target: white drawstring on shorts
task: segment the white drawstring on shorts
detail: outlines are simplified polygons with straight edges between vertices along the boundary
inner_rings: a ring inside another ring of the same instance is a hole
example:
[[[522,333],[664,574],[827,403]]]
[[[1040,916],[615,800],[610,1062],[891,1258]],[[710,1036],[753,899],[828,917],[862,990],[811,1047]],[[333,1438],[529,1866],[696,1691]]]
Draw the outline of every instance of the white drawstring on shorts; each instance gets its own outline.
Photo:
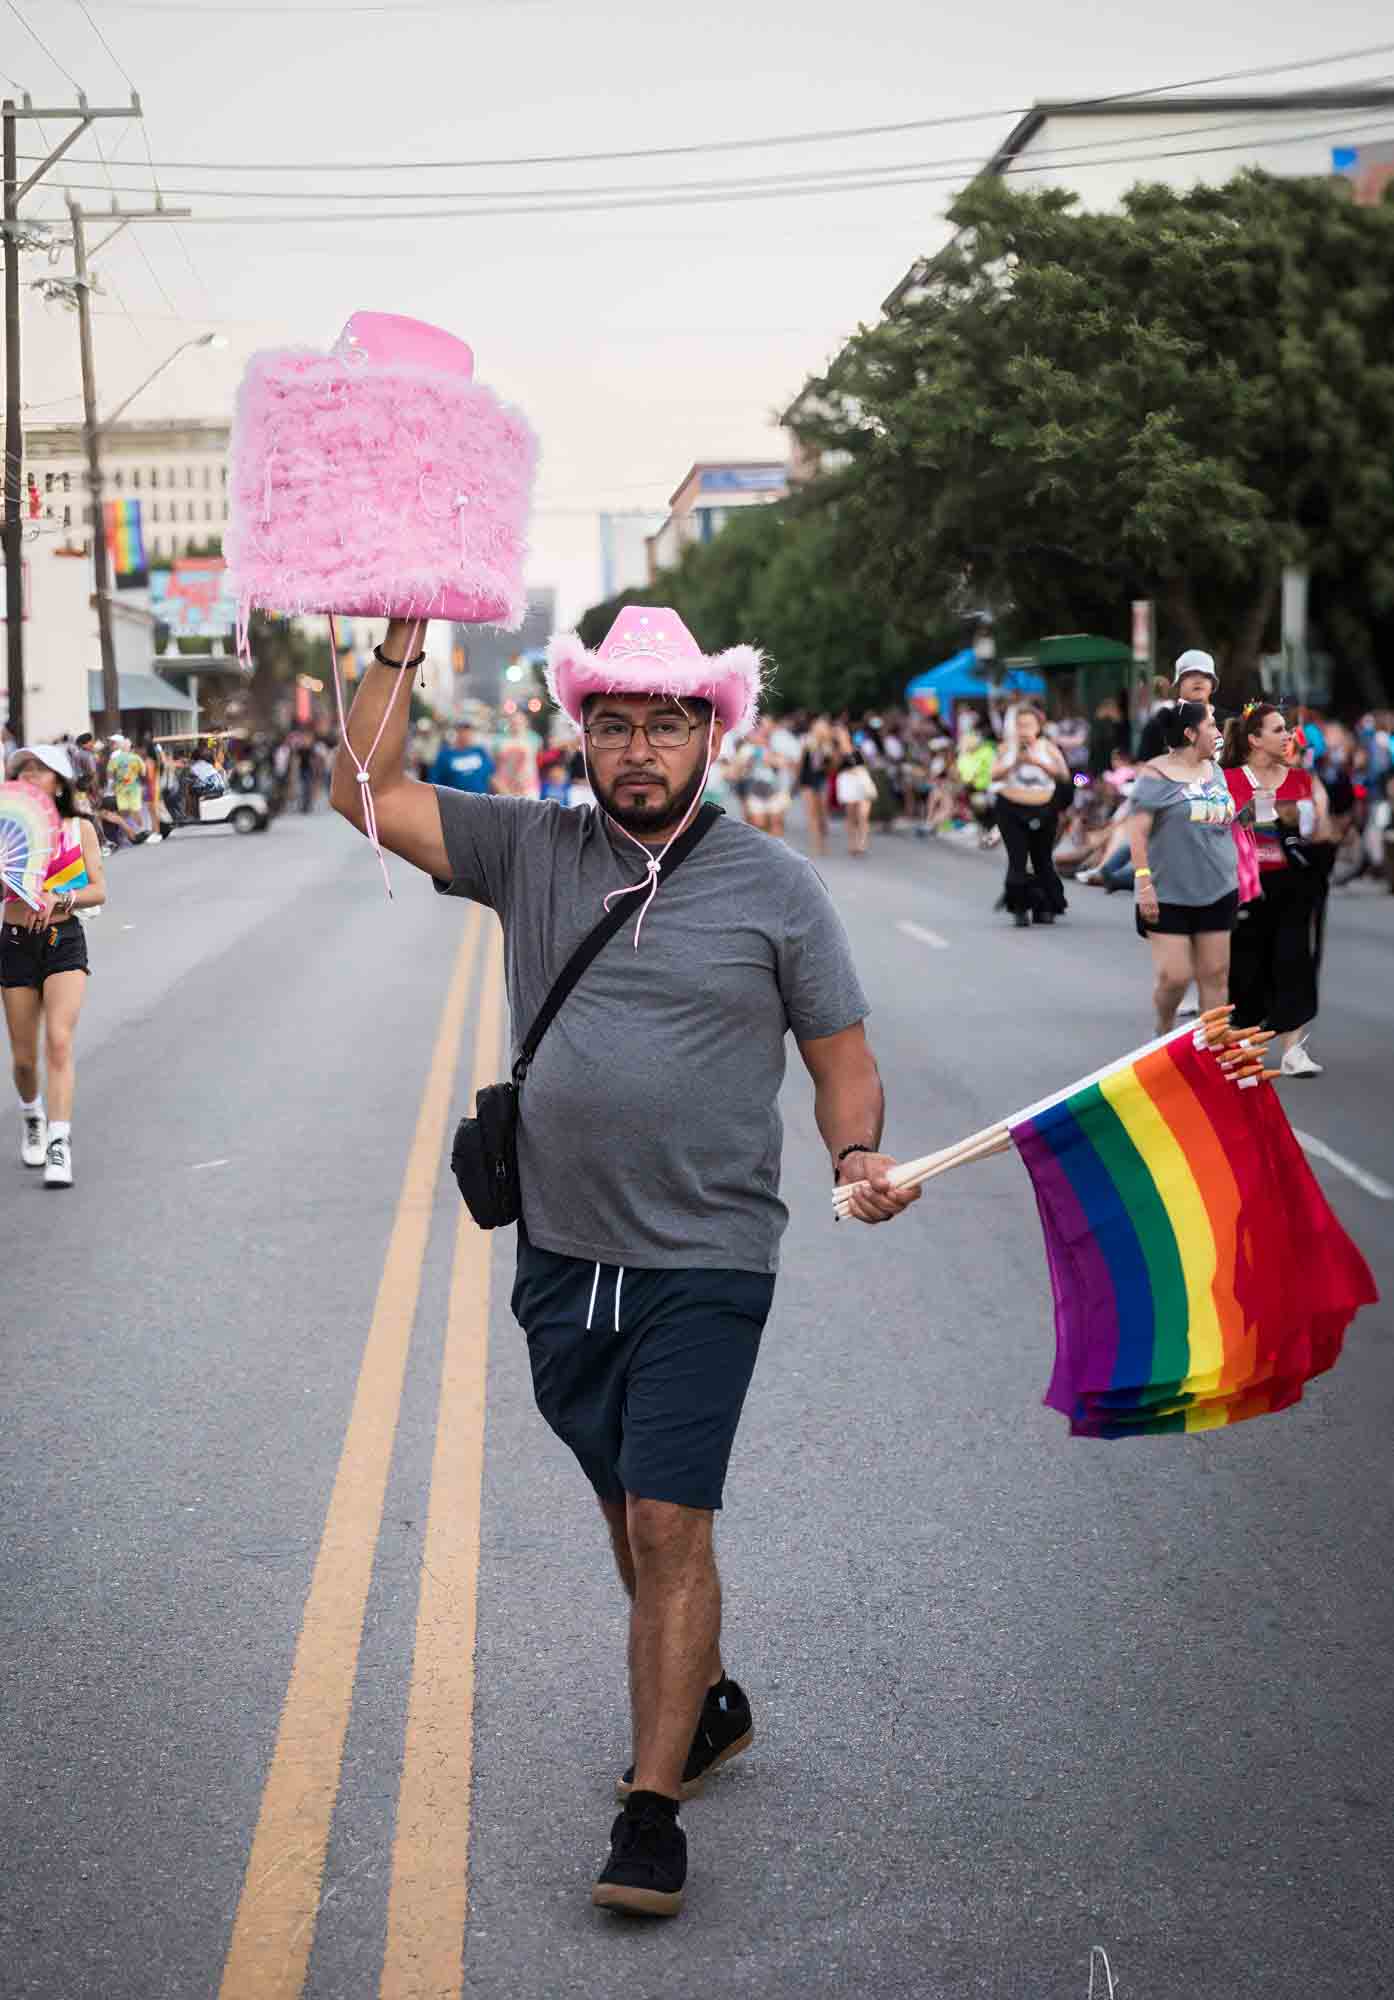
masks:
[[[595,1266],[585,1329],[588,1333],[594,1330],[594,1316],[602,1267],[598,1261]],[[621,1290],[625,1267],[618,1267],[614,1293],[613,1324],[613,1332],[620,1333]]]

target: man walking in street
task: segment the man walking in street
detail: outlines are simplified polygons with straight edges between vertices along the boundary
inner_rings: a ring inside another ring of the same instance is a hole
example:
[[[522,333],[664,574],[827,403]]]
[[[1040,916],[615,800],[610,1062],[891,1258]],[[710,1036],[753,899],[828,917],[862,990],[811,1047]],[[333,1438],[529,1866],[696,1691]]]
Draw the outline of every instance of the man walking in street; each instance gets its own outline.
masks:
[[[724,1672],[713,1523],[771,1297],[786,1211],[778,1197],[786,1034],[792,1032],[815,1087],[815,1112],[835,1180],[860,1183],[852,1215],[869,1224],[895,1218],[916,1196],[891,1189],[881,1142],[884,1094],[862,1024],[868,1011],[841,923],[818,876],[806,860],[733,819],[717,815],[669,877],[659,863],[697,816],[706,779],[727,729],[750,724],[759,698],[760,658],[747,646],[707,658],[672,610],[628,606],[594,654],[573,634],[552,642],[548,677],[556,702],[579,728],[596,805],[575,808],[433,788],[404,775],[407,705],[394,705],[370,771],[382,843],[432,876],[439,890],[492,907],[503,922],[515,1051],[568,959],[617,898],[634,912],[591,961],[546,1031],[520,1094],[518,1157],[522,1204],[513,1310],[526,1332],[537,1404],[594,1486],[631,1608],[629,1659],[634,1761],[617,1782],[624,1803],[592,1901],[631,1914],[676,1915],[688,1865],[679,1807],[712,1769],[749,1747],[755,1727],[745,1692]],[[397,622],[358,690],[347,732],[359,759],[368,756],[419,628]],[[363,830],[363,787],[345,750],[335,768],[332,803]]]
[[[451,744],[442,743],[431,769],[430,782],[435,785],[478,794],[487,794],[492,788],[494,762],[488,749],[477,740],[473,725],[465,724],[455,729]]]

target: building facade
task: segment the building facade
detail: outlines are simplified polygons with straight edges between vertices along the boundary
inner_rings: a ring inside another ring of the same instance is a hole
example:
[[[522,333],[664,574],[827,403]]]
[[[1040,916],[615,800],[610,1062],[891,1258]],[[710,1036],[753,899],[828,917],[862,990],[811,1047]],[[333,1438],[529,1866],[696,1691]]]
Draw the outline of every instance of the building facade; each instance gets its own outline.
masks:
[[[1383,182],[1379,170],[1394,154],[1394,88],[1371,87],[1274,95],[1161,96],[1144,100],[1091,102],[1042,101],[1026,113],[981,170],[983,175],[1009,178],[1027,191],[1066,187],[1076,192],[1082,209],[1100,211],[1118,207],[1125,193],[1141,181],[1161,182],[1181,191],[1201,184],[1220,185],[1247,168],[1281,176],[1304,177],[1341,175],[1352,180],[1358,199],[1370,199]],[[889,314],[915,298],[933,267],[933,257],[917,261],[885,300],[882,309]]]
[[[668,516],[656,533],[647,539],[648,581],[656,581],[660,573],[677,565],[688,546],[713,540],[734,513],[752,505],[768,504],[784,497],[789,490],[790,468],[784,461],[737,461],[695,464],[670,499]]]
[[[195,420],[121,421],[101,433],[103,497],[139,502],[145,554],[149,561],[169,560],[222,538],[228,517],[228,424]],[[83,427],[75,422],[27,427],[25,435],[25,473],[32,476],[41,519],[49,532],[82,546],[90,546],[93,507],[88,489]]]
[[[639,511],[600,513],[599,524],[601,568],[601,599],[607,600],[625,591],[643,588],[650,580],[648,543],[664,525],[665,515],[660,511]]]

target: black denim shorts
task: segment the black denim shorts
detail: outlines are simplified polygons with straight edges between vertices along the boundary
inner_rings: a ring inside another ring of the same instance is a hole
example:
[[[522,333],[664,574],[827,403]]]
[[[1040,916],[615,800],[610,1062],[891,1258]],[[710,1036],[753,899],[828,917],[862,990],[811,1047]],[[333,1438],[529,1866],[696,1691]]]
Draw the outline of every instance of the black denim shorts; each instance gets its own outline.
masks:
[[[0,932],[0,987],[41,989],[47,976],[72,971],[90,973],[85,927],[78,917],[72,916],[61,923],[38,930],[27,930],[17,925],[5,924]]]
[[[532,1246],[520,1228],[512,1311],[526,1332],[537,1406],[553,1430],[570,1447],[600,1498],[619,1502],[626,1494],[702,1509],[720,1508],[728,1462],[773,1295],[774,1275],[723,1269],[638,1269],[591,1263]]]
[[[1201,934],[1233,931],[1239,908],[1239,899],[1237,889],[1205,906],[1196,906],[1159,902],[1158,921],[1149,925],[1135,908],[1135,922],[1138,935],[1145,940],[1154,935],[1175,935],[1192,936]]]

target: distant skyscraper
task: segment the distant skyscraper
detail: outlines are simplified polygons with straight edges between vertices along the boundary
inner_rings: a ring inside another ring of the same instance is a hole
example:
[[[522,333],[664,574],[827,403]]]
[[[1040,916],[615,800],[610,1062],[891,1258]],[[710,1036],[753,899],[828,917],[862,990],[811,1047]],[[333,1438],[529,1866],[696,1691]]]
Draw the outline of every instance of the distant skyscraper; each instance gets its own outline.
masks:
[[[602,582],[601,597],[606,600],[626,590],[642,588],[649,583],[647,540],[661,528],[666,517],[663,512],[644,511],[599,514]]]

